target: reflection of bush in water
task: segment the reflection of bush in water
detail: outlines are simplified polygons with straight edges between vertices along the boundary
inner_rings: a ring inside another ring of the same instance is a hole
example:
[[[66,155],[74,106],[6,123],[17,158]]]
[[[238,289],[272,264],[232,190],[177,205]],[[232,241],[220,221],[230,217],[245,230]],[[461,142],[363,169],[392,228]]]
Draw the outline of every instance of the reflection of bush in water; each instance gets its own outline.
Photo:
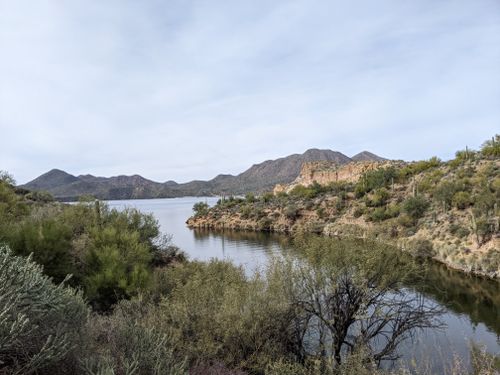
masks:
[[[426,277],[423,284],[411,286],[444,305],[455,313],[466,314],[474,324],[484,323],[491,330],[500,336],[500,283],[492,280],[466,275],[461,272],[452,270],[441,264],[426,262],[427,268]],[[193,229],[197,241],[208,240],[210,236],[221,238],[231,243],[243,242],[250,245],[258,245],[266,248],[271,245],[278,245],[282,248],[286,248],[293,252],[295,256],[301,257],[301,253],[292,247],[290,236],[261,232],[225,230]],[[363,240],[354,239],[352,240],[341,240],[355,247],[367,246]],[[339,240],[330,239],[334,242]],[[382,247],[387,245],[378,245]]]
[[[424,284],[416,287],[425,294],[435,299],[455,313],[466,314],[474,324],[483,323],[497,334],[500,335],[500,283],[496,281],[467,275],[461,272],[450,269],[444,265],[432,263],[428,265],[428,270]]]
[[[281,247],[287,246],[290,242],[290,237],[273,233],[256,231],[219,230],[211,229],[196,228],[192,230],[196,241],[204,241],[212,237],[220,238],[233,243],[243,242],[252,245],[262,246],[266,247],[270,245],[277,245]]]

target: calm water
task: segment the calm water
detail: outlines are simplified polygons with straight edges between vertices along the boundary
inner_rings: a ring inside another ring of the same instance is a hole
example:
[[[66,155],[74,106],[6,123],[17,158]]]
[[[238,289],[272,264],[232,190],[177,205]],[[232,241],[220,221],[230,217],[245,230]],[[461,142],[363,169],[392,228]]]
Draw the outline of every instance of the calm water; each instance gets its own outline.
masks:
[[[439,362],[441,358],[450,358],[455,354],[467,360],[471,340],[486,346],[490,353],[500,354],[500,283],[468,276],[435,264],[429,273],[428,281],[421,291],[431,300],[445,307],[447,311],[443,319],[447,326],[443,331],[419,333],[415,342],[406,344],[402,351],[407,357],[426,358]],[[162,232],[173,235],[173,242],[187,253],[191,259],[207,260],[211,258],[228,259],[244,267],[248,274],[260,267],[265,266],[268,255],[275,252],[286,251],[287,237],[265,233],[243,232],[219,232],[203,230],[190,230],[185,223],[188,217],[191,216],[194,203],[204,201],[211,205],[215,204],[218,198],[177,198],[170,199],[112,201],[108,202],[111,208],[134,207],[146,213],[153,213],[160,223]]]

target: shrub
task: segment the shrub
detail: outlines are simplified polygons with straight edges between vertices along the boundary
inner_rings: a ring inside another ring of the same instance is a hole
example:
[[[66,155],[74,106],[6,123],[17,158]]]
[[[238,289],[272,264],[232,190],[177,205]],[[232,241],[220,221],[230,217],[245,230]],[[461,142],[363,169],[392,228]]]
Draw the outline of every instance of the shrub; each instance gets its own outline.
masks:
[[[196,216],[203,216],[207,214],[209,210],[209,206],[207,203],[203,202],[199,202],[193,205],[193,211],[195,215]]]
[[[83,332],[83,327],[86,322],[88,311],[81,295],[63,284],[55,285],[47,276],[43,275],[41,266],[33,262],[31,258],[14,256],[10,250],[4,247],[0,249],[0,373],[26,374],[35,372],[41,374],[72,373],[77,362],[73,351],[80,342],[80,336]]]
[[[311,373],[309,371],[301,365],[299,363],[287,361],[281,359],[278,361],[272,362],[268,364],[265,371],[265,375],[306,375]]]
[[[449,181],[443,181],[433,190],[433,197],[438,203],[442,203],[444,208],[448,208],[451,206],[453,197],[457,190],[455,184]]]
[[[407,200],[403,202],[403,211],[410,217],[415,220],[417,220],[422,217],[429,206],[429,203],[421,195],[416,197],[411,197],[407,199]]]
[[[294,205],[289,205],[285,208],[284,213],[285,217],[290,220],[295,220],[299,215],[299,209]]]
[[[399,171],[399,179],[404,180],[411,176],[413,176],[419,173],[426,171],[430,169],[439,167],[442,163],[440,159],[436,157],[432,157],[431,159],[414,162],[406,166]]]
[[[297,185],[290,191],[289,195],[296,198],[308,199],[312,199],[316,197],[318,193],[316,190],[310,187],[306,187],[302,185]]]
[[[259,225],[260,230],[266,231],[270,231],[273,223],[273,221],[271,218],[267,217],[263,217],[263,218],[259,220],[258,227]]]
[[[385,205],[387,201],[390,197],[390,195],[389,191],[385,188],[381,188],[376,190],[371,194],[370,194],[366,200],[366,205],[369,207],[380,207]]]
[[[289,322],[290,307],[286,302],[283,291],[286,286],[278,276],[270,277],[265,280],[257,275],[250,279],[246,277],[243,269],[228,262],[214,260],[206,263],[194,262],[166,270],[171,292],[153,314],[157,322],[155,325],[160,332],[169,332],[179,339],[178,350],[185,355],[190,364],[208,363],[221,363],[229,368],[247,369],[251,373],[263,373],[268,363],[283,357],[291,347],[291,336]]]
[[[434,250],[432,242],[426,239],[422,239],[418,238],[408,242],[408,250],[415,256],[425,258],[429,258],[434,256],[435,254],[435,250]]]
[[[86,273],[84,280],[86,295],[95,309],[104,311],[109,309],[116,302],[124,298],[129,298],[148,286],[150,275],[150,264],[153,258],[151,248],[141,241],[139,233],[122,230],[118,227],[110,227],[92,231],[92,241],[86,257]]]
[[[149,322],[150,316],[155,310],[154,306],[148,304],[143,301],[122,301],[110,316],[103,316],[95,315],[90,322],[89,326],[92,342],[91,355],[83,361],[84,370],[88,374],[114,373],[119,374],[154,375],[187,375],[183,358],[176,355],[175,350],[178,345],[175,337],[156,328]]]
[[[365,173],[360,179],[356,185],[355,190],[356,197],[360,198],[372,190],[384,187],[388,187],[394,180],[397,176],[397,170],[393,167],[386,168],[381,168],[371,171]]]
[[[253,211],[251,206],[247,205],[244,205],[240,210],[240,214],[242,219],[249,219],[251,216]]]
[[[467,148],[464,150],[460,150],[455,153],[455,158],[449,162],[450,166],[454,167],[455,168],[463,164],[467,161],[473,160],[476,156],[477,152],[473,150]]]
[[[485,184],[483,184],[478,192],[474,196],[474,208],[478,210],[481,215],[486,215],[490,213],[494,208],[497,201],[496,195],[492,193],[489,187]]]
[[[432,191],[435,186],[439,183],[443,176],[443,172],[439,169],[437,169],[425,174],[418,184],[418,191],[423,193],[424,192],[428,192]]]
[[[436,320],[440,313],[439,309],[431,307],[417,295],[410,297],[395,293],[399,285],[403,285],[405,279],[418,276],[417,264],[396,250],[370,242],[363,242],[363,246],[353,246],[357,241],[338,241],[318,236],[303,238],[295,238],[295,245],[304,252],[305,261],[290,259],[278,262],[274,269],[284,280],[283,284],[287,286],[283,291],[297,308],[295,324],[304,325],[301,344],[308,349],[317,345],[311,355],[321,361],[333,371],[337,370],[346,360],[347,353],[359,353],[362,349],[366,349],[367,359],[376,364],[393,355],[399,343],[406,338],[411,337],[413,331],[425,327],[430,328],[440,326]],[[355,327],[369,327],[366,331]]]
[[[460,192],[455,193],[452,199],[452,202],[455,207],[462,210],[470,206],[472,203],[471,195],[467,192],[463,191],[458,191]]]
[[[481,152],[483,156],[488,157],[500,157],[500,135],[496,134],[492,139],[485,142],[483,144],[481,148]]]
[[[378,207],[369,213],[368,218],[370,220],[375,222],[379,222],[385,220],[389,218],[386,214],[386,211],[384,207]]]
[[[356,218],[358,218],[362,216],[366,212],[366,208],[362,206],[357,206],[354,210],[353,212],[353,216]]]
[[[271,192],[267,192],[263,194],[262,195],[260,198],[262,202],[267,203],[271,202],[274,198],[274,194]]]
[[[32,220],[26,220],[20,224],[7,235],[7,241],[12,250],[15,254],[27,256],[32,254],[33,260],[44,266],[44,273],[53,278],[57,282],[61,282],[66,278],[67,274],[74,274],[75,272],[70,254],[72,233],[71,228],[67,225],[58,221],[53,218],[48,219]]]
[[[245,198],[246,202],[250,203],[254,203],[256,200],[255,195],[252,193],[247,193],[245,196]]]

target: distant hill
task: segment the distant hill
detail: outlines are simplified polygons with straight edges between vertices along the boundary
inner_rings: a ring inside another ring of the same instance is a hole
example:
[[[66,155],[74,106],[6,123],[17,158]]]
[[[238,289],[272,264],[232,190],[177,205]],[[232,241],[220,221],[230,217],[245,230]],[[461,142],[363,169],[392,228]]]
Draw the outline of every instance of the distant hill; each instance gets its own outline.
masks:
[[[270,160],[254,165],[244,172],[236,176],[222,174],[209,181],[193,181],[181,184],[171,181],[161,183],[149,180],[137,175],[130,176],[100,177],[89,175],[74,176],[58,169],[54,169],[21,186],[27,189],[37,191],[47,191],[60,200],[77,200],[80,196],[90,195],[104,200],[117,199],[167,198],[171,197],[241,194],[249,192],[260,192],[271,189],[277,184],[289,184],[299,175],[303,163],[317,161],[328,161],[338,163],[339,165],[346,164],[352,161],[381,161],[385,159],[366,151],[358,154],[351,158],[339,152],[330,150],[311,149],[301,154],[295,154],[274,160]]]
[[[363,151],[351,157],[352,160],[357,162],[366,161],[376,161],[378,162],[387,161],[387,159],[381,157],[370,152],[366,151]]]

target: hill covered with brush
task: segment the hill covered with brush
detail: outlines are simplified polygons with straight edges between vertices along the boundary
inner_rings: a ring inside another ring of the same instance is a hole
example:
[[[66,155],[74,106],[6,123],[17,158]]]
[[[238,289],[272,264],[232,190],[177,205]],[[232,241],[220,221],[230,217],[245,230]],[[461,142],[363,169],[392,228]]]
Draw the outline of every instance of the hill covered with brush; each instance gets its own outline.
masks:
[[[189,226],[206,228],[271,231],[287,233],[308,232],[330,236],[375,238],[381,241],[396,245],[419,256],[431,257],[452,267],[471,273],[500,277],[500,234],[499,227],[500,177],[500,138],[498,134],[493,140],[486,141],[480,151],[463,150],[457,152],[455,159],[444,162],[435,157],[428,160],[407,163],[399,161],[362,161],[342,166],[326,163],[305,163],[298,178],[292,184],[275,186],[274,191],[259,196],[247,195],[245,199],[231,198],[221,200],[211,209],[199,203],[195,208],[195,215],[187,221]]]

